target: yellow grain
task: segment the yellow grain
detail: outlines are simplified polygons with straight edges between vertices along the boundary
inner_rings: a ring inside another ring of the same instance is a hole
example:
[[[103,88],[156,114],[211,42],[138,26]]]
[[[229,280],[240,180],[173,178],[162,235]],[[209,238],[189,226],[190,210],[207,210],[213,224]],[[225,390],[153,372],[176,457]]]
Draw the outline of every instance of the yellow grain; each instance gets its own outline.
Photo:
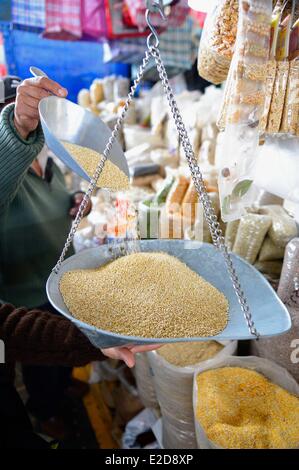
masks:
[[[255,371],[238,367],[226,367],[205,371],[197,376],[198,395],[196,415],[208,438],[222,448],[261,449],[295,448],[299,446],[299,398],[293,395]]]
[[[205,336],[215,335],[219,333],[226,327],[228,319],[228,302],[223,294],[176,258],[164,253],[134,253],[120,258],[97,269],[87,270],[78,270],[65,273],[62,277],[60,283],[60,290],[67,306],[76,318],[102,329],[121,334],[153,338]]]
[[[173,365],[180,367],[184,367],[194,365],[202,361],[208,360],[213,357],[223,349],[223,346],[219,343],[215,341],[206,341],[204,342],[197,342],[175,343],[168,344],[159,349],[157,353],[161,356],[168,362]]]
[[[66,149],[89,176],[92,177],[94,174],[102,156],[101,154],[91,149],[67,142],[63,141],[62,144]],[[127,176],[114,164],[110,160],[106,160],[103,170],[97,183],[97,187],[107,188],[111,190],[116,191],[128,189],[129,183]]]

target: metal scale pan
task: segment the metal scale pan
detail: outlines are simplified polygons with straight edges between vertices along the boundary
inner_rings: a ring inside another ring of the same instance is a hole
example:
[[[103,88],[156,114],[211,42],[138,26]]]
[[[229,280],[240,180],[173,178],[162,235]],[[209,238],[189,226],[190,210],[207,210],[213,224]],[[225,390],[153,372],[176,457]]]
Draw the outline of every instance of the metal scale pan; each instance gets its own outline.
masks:
[[[149,240],[140,242],[140,250],[146,252],[166,252],[178,258],[217,288],[224,293],[229,302],[229,321],[227,327],[218,335],[214,337],[168,338],[146,338],[121,335],[98,329],[74,318],[67,308],[59,291],[59,281],[64,272],[79,269],[92,269],[104,264],[112,259],[107,245],[82,251],[64,261],[58,273],[51,273],[47,283],[47,295],[53,307],[73,322],[88,338],[93,345],[100,348],[113,347],[130,344],[141,344],[164,343],[188,341],[204,341],[212,339],[218,340],[247,339],[256,339],[249,332],[248,328],[224,263],[222,254],[213,246],[209,244],[179,240]],[[241,258],[232,254],[233,261],[237,272],[241,279],[248,302],[250,306],[256,327],[261,337],[279,335],[289,330],[292,325],[288,311],[264,277],[253,267]]]
[[[65,141],[92,149],[102,155],[111,136],[111,132],[107,125],[98,117],[88,110],[66,99],[54,96],[50,96],[41,100],[39,106],[39,111],[41,123],[47,145],[54,154],[67,166],[73,171],[86,180],[90,182],[90,178],[87,174],[64,147],[60,141]],[[113,163],[129,178],[129,168],[123,151],[119,143],[115,141],[109,154],[108,159]],[[36,67],[30,67],[31,72],[35,77],[47,76],[43,71]]]

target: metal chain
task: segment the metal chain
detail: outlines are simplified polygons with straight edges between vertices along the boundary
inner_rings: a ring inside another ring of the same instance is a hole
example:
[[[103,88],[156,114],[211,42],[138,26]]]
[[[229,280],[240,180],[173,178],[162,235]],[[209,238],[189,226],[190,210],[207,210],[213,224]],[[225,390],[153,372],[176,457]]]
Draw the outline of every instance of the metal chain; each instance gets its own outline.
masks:
[[[168,78],[159,50],[156,46],[151,46],[150,53],[154,57],[159,75],[162,82],[175,123],[189,166],[194,184],[200,200],[203,206],[205,217],[208,223],[214,245],[221,251],[224,257],[231,280],[237,297],[245,318],[250,333],[257,338],[260,336],[256,328],[244,293],[242,289],[230,255],[227,249],[220,225],[209,197],[207,193],[205,185],[201,171],[198,165],[184,124],[170,85]]]
[[[110,153],[112,147],[117,138],[120,129],[126,116],[128,110],[135,93],[136,89],[142,78],[146,67],[151,57],[150,51],[146,51],[145,55],[139,69],[137,76],[132,85],[125,104],[119,117],[118,118],[113,131],[106,146],[101,159],[92,178],[91,179],[87,190],[81,203],[74,221],[59,259],[53,270],[57,274],[68,250],[73,240],[74,236],[83,217],[86,208],[98,180],[103,170],[106,161]]]

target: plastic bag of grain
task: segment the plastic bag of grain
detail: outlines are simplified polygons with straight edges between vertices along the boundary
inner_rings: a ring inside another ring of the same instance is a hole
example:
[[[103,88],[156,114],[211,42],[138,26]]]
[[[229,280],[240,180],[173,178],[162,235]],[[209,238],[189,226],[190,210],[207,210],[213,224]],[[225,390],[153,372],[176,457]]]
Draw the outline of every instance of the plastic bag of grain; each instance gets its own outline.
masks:
[[[153,376],[147,355],[144,353],[139,353],[136,355],[135,374],[136,382],[139,396],[141,401],[146,408],[159,409],[159,404],[156,395],[154,384]]]
[[[238,0],[221,0],[216,3],[214,8],[208,15],[205,22],[198,54],[198,72],[200,76],[215,84],[220,84],[226,79],[229,69],[236,39],[238,18]]]
[[[299,237],[288,243],[286,248],[284,261],[278,290],[278,294],[281,299],[288,307],[292,322],[292,328],[286,333],[276,337],[262,338],[258,341],[251,341],[251,352],[261,357],[270,358],[288,370],[299,383],[299,295],[299,285],[298,281],[299,277]]]
[[[214,385],[213,395],[212,399],[213,407],[208,408],[208,394],[201,395],[203,400],[207,401],[205,410],[217,411],[226,418],[226,423],[215,423],[212,417],[209,425],[213,427],[213,433],[218,435],[221,440],[227,440],[228,445],[222,446],[218,445],[210,440],[207,435],[209,431],[205,430],[198,418],[198,414],[200,411],[198,400],[200,393],[197,380],[201,373],[222,368],[239,368],[257,372],[262,375],[274,384],[278,385],[292,394],[299,397],[299,386],[290,374],[285,369],[271,361],[265,359],[252,356],[246,357],[233,357],[218,358],[199,365],[196,369],[194,374],[193,393],[193,400],[195,425],[197,444],[200,449],[213,449],[230,448],[231,436],[231,432],[235,433],[239,432],[242,439],[249,440],[249,432],[252,437],[252,447],[248,446],[248,448],[254,448],[255,440],[256,437],[261,437],[263,431],[261,426],[257,423],[258,413],[258,409],[254,408],[254,402],[249,403],[251,399],[250,394],[254,396],[254,401],[261,394],[260,407],[264,401],[265,407],[265,413],[261,418],[265,423],[267,413],[272,411],[267,409],[269,404],[263,395],[259,384],[254,387],[248,387],[247,393],[242,395],[248,396],[248,405],[251,406],[252,418],[252,422],[245,422],[246,429],[242,434],[242,426],[241,417],[238,413],[237,406],[240,406],[240,402],[236,403],[236,409],[233,408],[235,392],[226,397],[223,391],[228,383],[223,378],[221,383],[222,393],[217,394],[216,386]],[[246,390],[247,382],[244,380],[236,389],[236,393]],[[232,424],[236,418],[239,422],[238,427]],[[273,422],[269,418],[269,428],[273,428]],[[238,448],[235,444],[232,448]],[[277,403],[273,406],[278,407]]]
[[[173,449],[188,449],[197,447],[195,435],[193,412],[192,398],[193,376],[196,365],[200,362],[212,357],[209,361],[213,363],[215,358],[229,356],[236,353],[237,345],[237,341],[221,344],[214,342],[195,343],[191,342],[170,344],[156,351],[148,353],[149,360],[154,376],[155,387],[162,415],[163,429],[163,447]]]

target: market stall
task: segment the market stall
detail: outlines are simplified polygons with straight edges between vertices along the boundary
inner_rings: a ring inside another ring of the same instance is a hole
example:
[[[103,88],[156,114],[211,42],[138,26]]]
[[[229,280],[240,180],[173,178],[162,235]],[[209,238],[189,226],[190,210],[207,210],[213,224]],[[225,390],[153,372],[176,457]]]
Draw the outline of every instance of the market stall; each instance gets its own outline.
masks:
[[[66,97],[51,92],[39,102],[39,117],[47,154],[59,167],[69,191],[82,194],[44,283],[48,301],[83,337],[90,347],[100,349],[110,359],[88,361],[90,365],[73,370],[74,377],[90,386],[82,401],[98,448],[149,449],[295,449],[299,447],[299,376],[298,371],[299,293],[299,168],[298,163],[299,123],[298,91],[299,9],[298,1],[216,0],[204,12],[195,10],[197,2],[89,1],[74,4],[70,19],[66,3],[57,15],[54,1],[28,2],[28,9],[19,1],[12,1],[12,17],[0,23],[3,33],[7,72],[25,78],[32,74],[38,79],[55,79],[71,91]],[[12,303],[5,282],[2,287],[0,266],[0,300]]]

